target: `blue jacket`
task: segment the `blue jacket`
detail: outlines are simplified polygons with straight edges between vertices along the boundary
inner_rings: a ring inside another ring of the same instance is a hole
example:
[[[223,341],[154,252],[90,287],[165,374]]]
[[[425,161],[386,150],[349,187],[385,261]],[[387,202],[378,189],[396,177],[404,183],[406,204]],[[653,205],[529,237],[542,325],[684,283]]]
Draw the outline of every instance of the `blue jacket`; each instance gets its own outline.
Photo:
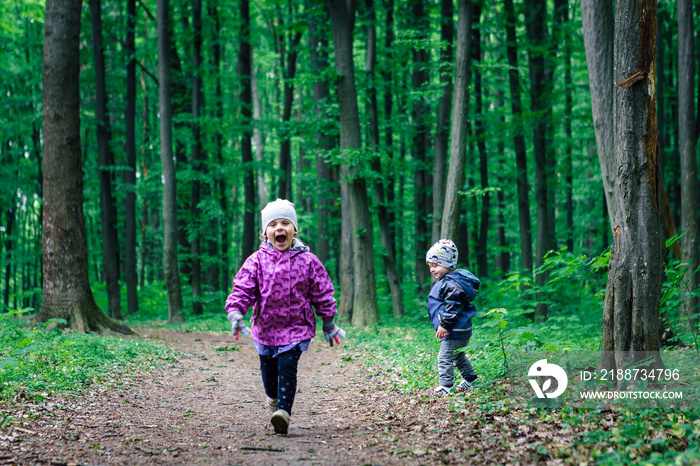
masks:
[[[472,333],[472,326],[471,319],[476,314],[476,309],[472,302],[478,292],[480,280],[468,270],[459,269],[448,273],[432,287],[428,300],[428,312],[435,331],[440,325],[448,331],[446,339],[463,339],[470,338]]]

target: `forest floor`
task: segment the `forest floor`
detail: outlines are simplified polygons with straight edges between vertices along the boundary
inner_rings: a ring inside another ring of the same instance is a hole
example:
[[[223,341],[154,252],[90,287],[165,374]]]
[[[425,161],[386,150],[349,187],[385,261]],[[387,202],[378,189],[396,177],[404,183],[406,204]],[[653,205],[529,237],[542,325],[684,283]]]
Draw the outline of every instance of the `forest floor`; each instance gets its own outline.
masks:
[[[360,355],[350,353],[342,347],[330,348],[317,338],[300,360],[298,392],[288,435],[275,435],[269,422],[270,414],[265,405],[257,354],[249,337],[234,342],[230,335],[190,333],[139,329],[142,338],[161,341],[175,350],[178,357],[155,370],[125,374],[109,385],[93,386],[81,395],[49,399],[40,405],[24,402],[12,406],[13,426],[0,429],[0,464],[43,465],[174,465],[179,464],[244,465],[329,464],[335,465],[428,464],[555,464],[576,460],[571,456],[564,460],[541,454],[543,447],[561,449],[571,444],[572,430],[536,419],[526,411],[513,416],[495,416],[467,408],[459,412],[449,411],[449,401],[429,393],[402,393],[391,389],[391,382],[382,375],[372,374]],[[7,416],[6,405],[0,414]]]

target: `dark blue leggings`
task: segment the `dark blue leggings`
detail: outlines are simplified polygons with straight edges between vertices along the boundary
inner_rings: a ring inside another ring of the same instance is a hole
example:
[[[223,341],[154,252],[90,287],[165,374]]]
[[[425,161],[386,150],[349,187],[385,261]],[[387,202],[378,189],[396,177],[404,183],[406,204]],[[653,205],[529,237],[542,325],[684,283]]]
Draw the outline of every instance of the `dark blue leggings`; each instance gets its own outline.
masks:
[[[293,348],[281,354],[277,357],[267,356],[260,355],[260,367],[265,393],[269,398],[278,398],[277,409],[286,410],[291,416],[297,385],[297,374],[298,362],[302,352],[298,345]]]

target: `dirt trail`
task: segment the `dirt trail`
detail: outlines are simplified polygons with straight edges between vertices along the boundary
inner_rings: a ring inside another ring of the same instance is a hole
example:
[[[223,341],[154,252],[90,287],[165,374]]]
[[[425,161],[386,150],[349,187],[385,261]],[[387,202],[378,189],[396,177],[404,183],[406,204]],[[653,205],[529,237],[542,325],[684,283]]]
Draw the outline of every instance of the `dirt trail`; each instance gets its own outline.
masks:
[[[157,330],[140,330],[144,338],[159,340],[183,352],[177,360],[158,370],[127,375],[118,386],[92,388],[79,398],[51,400],[43,405],[24,405],[22,413],[12,413],[15,419],[23,419],[0,431],[0,464],[43,465],[159,465],[192,464],[222,465],[349,464],[489,464],[513,461],[521,463],[538,462],[536,457],[521,457],[496,438],[482,437],[479,423],[501,423],[507,427],[508,420],[471,419],[468,415],[455,424],[454,416],[447,414],[445,400],[422,395],[421,401],[380,388],[382,378],[369,376],[361,363],[351,359],[342,347],[330,348],[317,338],[300,360],[298,387],[289,435],[275,435],[269,423],[270,414],[265,405],[256,352],[249,337],[234,342],[230,335],[180,333]],[[216,350],[235,346],[239,351]]]

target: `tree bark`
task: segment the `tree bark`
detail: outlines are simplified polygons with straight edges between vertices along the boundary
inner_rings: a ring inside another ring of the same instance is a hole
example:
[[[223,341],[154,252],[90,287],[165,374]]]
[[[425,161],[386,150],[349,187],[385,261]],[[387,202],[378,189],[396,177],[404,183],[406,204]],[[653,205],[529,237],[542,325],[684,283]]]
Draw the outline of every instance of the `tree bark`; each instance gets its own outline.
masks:
[[[241,31],[239,41],[238,62],[240,85],[239,101],[241,106],[241,113],[243,132],[241,139],[242,164],[244,169],[244,227],[241,263],[254,252],[256,232],[258,226],[255,205],[255,171],[253,167],[252,142],[252,112],[253,108],[252,95],[252,65],[251,61],[252,57],[250,31],[250,10],[249,0],[241,0],[240,6],[241,20]]]
[[[441,68],[440,74],[440,83],[442,91],[438,105],[437,126],[435,137],[432,186],[433,186],[432,206],[433,214],[431,239],[433,243],[439,240],[445,198],[447,155],[450,118],[450,106],[452,102],[452,82],[451,73]],[[440,62],[442,68],[453,62],[454,16],[453,0],[441,0],[441,45]]]
[[[488,276],[488,258],[487,253],[488,235],[490,219],[490,197],[488,175],[488,156],[485,141],[486,137],[483,120],[483,99],[482,76],[478,65],[474,71],[475,113],[474,130],[479,156],[479,167],[481,188],[483,191],[481,199],[481,216],[479,224],[478,242],[476,254],[477,258],[477,268],[481,278]],[[481,63],[482,56],[481,49],[481,33],[480,25],[482,10],[481,0],[477,0],[472,7],[472,25],[476,24],[476,27],[472,27],[473,35],[473,42],[472,47],[473,59],[477,64]]]
[[[471,0],[458,0],[458,9],[457,38],[454,76],[455,76],[450,149],[450,157],[445,200],[440,237],[450,239],[458,238],[459,221],[461,210],[461,197],[459,193],[464,187],[465,176],[469,89],[469,60],[471,56],[470,46],[471,32]]]
[[[168,0],[158,0],[157,7],[159,94],[161,154],[163,185],[163,217],[164,221],[163,258],[163,265],[165,282],[168,298],[168,305],[169,319],[171,323],[184,321],[184,317],[181,313],[183,306],[183,302],[180,281],[177,249],[178,243],[177,196],[175,169],[173,158],[171,81],[171,60],[169,21],[168,15],[169,9]]]
[[[366,71],[369,83],[367,89],[368,101],[368,111],[370,118],[370,142],[373,155],[373,169],[377,175],[374,186],[378,220],[380,231],[383,258],[388,285],[392,299],[393,316],[397,320],[403,316],[404,312],[402,303],[401,280],[396,268],[394,245],[389,222],[384,183],[379,145],[379,130],[377,90],[375,84],[376,38],[376,17],[373,0],[366,0],[366,7],[368,15],[367,38]]]
[[[533,127],[533,140],[535,164],[535,173],[537,216],[537,234],[535,258],[535,265],[538,269],[543,265],[545,256],[550,248],[550,230],[548,178],[547,148],[546,144],[547,126],[545,95],[545,66],[544,51],[545,45],[544,36],[545,32],[546,0],[534,0],[529,2],[528,34],[531,42],[529,49],[529,67],[531,88],[530,92],[531,110],[536,117],[536,121]],[[535,320],[541,322],[547,319],[547,305],[543,302],[545,295],[538,292],[538,301],[535,313]],[[542,287],[546,282],[546,273],[536,273],[535,279],[538,286]]]
[[[123,180],[126,186],[125,213],[126,218],[125,259],[124,278],[127,290],[127,314],[132,314],[138,311],[138,281],[136,251],[137,236],[136,201],[136,131],[135,125],[136,115],[136,63],[135,52],[136,0],[127,0],[127,26],[125,47],[128,58],[127,65],[126,85],[127,87],[125,117],[126,132],[125,137],[126,169],[124,173]]]
[[[601,170],[606,202],[610,220],[616,218],[616,205],[612,200],[617,170],[614,154],[613,119],[613,88],[611,84],[613,80],[613,43],[614,37],[613,6],[612,2],[601,2],[597,0],[581,0],[581,7],[584,41],[591,99],[592,112],[599,162]]]
[[[46,5],[46,18],[44,28],[43,67],[43,176],[44,204],[42,250],[43,268],[43,303],[33,322],[45,322],[52,318],[65,318],[72,329],[82,332],[111,330],[125,334],[134,334],[130,328],[105,315],[96,304],[91,290],[88,276],[87,243],[83,202],[83,181],[80,133],[79,52],[81,0],[47,0]]]
[[[522,118],[522,108],[519,78],[518,57],[516,33],[516,18],[513,4],[513,0],[504,0],[504,8],[507,43],[507,51],[509,66],[509,81],[511,96],[511,108],[514,122],[514,145],[516,156],[516,180],[518,196],[518,204],[521,250],[521,270],[529,276],[532,272],[532,240],[529,195],[529,188],[527,178],[527,161],[524,134],[521,122]]]
[[[699,279],[695,271],[698,270],[700,259],[698,221],[698,186],[696,149],[697,145],[696,118],[694,105],[695,79],[693,12],[692,0],[678,0],[677,6],[678,28],[678,108],[681,186],[681,229],[684,235],[681,239],[682,262],[689,265],[685,277],[685,288],[687,292],[697,291]],[[699,299],[686,294],[683,303],[683,314],[691,321],[699,311],[698,309]]]
[[[656,0],[617,0],[615,8],[614,80],[617,84],[614,92],[614,122],[616,181],[613,197],[615,216],[612,221],[614,235],[604,305],[602,351],[600,365],[607,369],[623,368],[630,362],[639,362],[649,356],[652,360],[644,366],[663,367],[659,353],[659,315],[662,283],[664,279],[663,268],[664,254],[659,205],[658,143],[656,121],[655,82]]]
[[[428,229],[429,203],[428,187],[432,182],[428,175],[428,167],[427,150],[430,133],[427,121],[428,107],[424,88],[429,81],[427,69],[429,61],[429,55],[425,45],[429,28],[429,16],[425,10],[424,0],[411,0],[411,20],[418,45],[412,47],[413,69],[411,77],[413,97],[412,110],[412,141],[411,152],[415,166],[414,179],[415,237],[415,273],[419,293],[427,293],[430,282],[430,276],[429,271],[425,264],[425,253],[429,246],[428,242],[430,233]]]
[[[355,167],[349,165],[349,159],[344,165],[344,177],[340,182],[347,184],[349,205],[350,230],[353,235],[352,261],[353,267],[353,300],[352,323],[357,326],[375,325],[378,320],[377,298],[372,241],[372,225],[369,213],[366,182],[356,172]],[[349,8],[345,0],[330,0],[330,8],[333,32],[338,80],[338,96],[340,104],[340,124],[341,128],[340,147],[348,159],[352,153],[361,149],[361,141],[357,95],[355,85],[352,46],[352,25],[354,21],[354,9]]]
[[[92,37],[95,65],[96,93],[96,118],[98,151],[99,155],[98,168],[100,183],[101,228],[102,238],[103,263],[108,299],[109,312],[111,317],[117,319],[123,319],[121,308],[121,297],[119,281],[119,245],[116,226],[117,218],[116,205],[112,191],[112,185],[114,158],[110,145],[111,134],[107,106],[107,101],[104,52],[102,38],[101,0],[90,0],[90,5],[92,25]]]

